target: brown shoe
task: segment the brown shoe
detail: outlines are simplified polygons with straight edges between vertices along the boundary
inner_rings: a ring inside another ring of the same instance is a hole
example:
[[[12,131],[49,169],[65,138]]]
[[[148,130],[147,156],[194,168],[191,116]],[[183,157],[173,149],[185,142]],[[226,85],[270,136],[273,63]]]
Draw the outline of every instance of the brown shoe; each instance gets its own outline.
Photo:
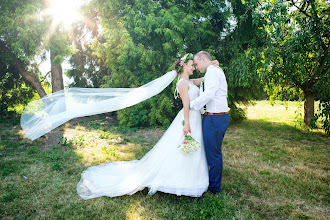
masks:
[[[205,193],[212,196],[215,196],[217,194],[209,190]]]

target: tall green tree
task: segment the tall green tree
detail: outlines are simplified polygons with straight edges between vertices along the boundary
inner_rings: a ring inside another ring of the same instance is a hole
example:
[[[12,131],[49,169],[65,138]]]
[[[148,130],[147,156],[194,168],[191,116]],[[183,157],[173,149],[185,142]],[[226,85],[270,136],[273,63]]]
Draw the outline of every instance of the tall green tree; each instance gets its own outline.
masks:
[[[252,100],[263,98],[263,88],[265,84],[263,80],[263,76],[267,69],[267,58],[264,53],[267,41],[267,33],[263,28],[265,21],[263,17],[259,14],[258,10],[259,0],[248,1],[235,0],[229,1],[231,10],[230,21],[225,32],[223,32],[215,51],[215,56],[223,66],[226,76],[228,84],[228,97],[229,105],[232,110],[231,115],[233,119],[241,119],[241,116],[245,115],[243,110],[237,107],[241,103],[247,104]]]
[[[99,14],[104,41],[96,40],[92,47],[99,58],[103,60],[109,70],[108,75],[103,78],[108,82],[102,86],[107,87],[136,87],[146,83],[162,75],[172,69],[174,60],[188,52],[196,52],[202,49],[212,52],[218,42],[220,34],[227,21],[227,10],[221,10],[221,5],[225,5],[225,1],[149,1],[145,0],[125,1],[108,1],[101,0],[94,2]],[[172,88],[168,88],[158,96],[133,107],[119,111],[118,116],[121,124],[129,126],[161,126],[168,125],[180,107],[179,101],[173,101],[174,84]]]
[[[66,57],[69,57],[75,50],[71,47],[71,43],[70,43],[68,34],[65,30],[61,30],[58,26],[56,32],[52,33],[52,34],[47,44],[45,49],[49,51],[50,55],[51,73],[52,91],[53,93],[64,89],[63,71],[62,64]]]
[[[15,1],[17,0],[9,1],[5,0],[0,2],[0,46],[2,54],[7,59],[2,59],[2,65],[7,65],[9,61],[11,66],[15,67],[10,69],[15,71],[14,75],[18,74],[22,76],[15,79],[24,80],[35,88],[40,97],[41,97],[47,94],[41,85],[38,75],[38,71],[34,68],[36,64],[34,55],[40,52],[42,40],[40,37],[46,30],[41,19],[37,15],[37,13],[43,6],[42,2],[36,0],[26,1]],[[6,76],[6,67],[1,74]]]
[[[1,100],[0,109],[0,118],[9,116],[13,113],[16,113],[12,110],[18,105],[26,105],[29,100],[31,99],[34,94],[32,88],[22,80],[22,75],[18,74],[19,70],[17,69],[17,65],[10,54],[5,50],[1,47],[0,48],[0,102]]]
[[[324,98],[326,93],[330,77],[329,68],[329,45],[330,24],[329,13],[330,15],[329,1],[319,0],[305,0],[301,1],[293,0],[279,0],[275,1],[264,1],[260,10],[265,12],[265,16],[269,18],[268,23],[265,27],[270,36],[269,47],[266,55],[271,58],[270,77],[277,82],[289,82],[295,87],[299,88],[303,91],[304,99],[304,121],[307,125],[311,125],[314,114],[314,102],[317,97],[323,102],[330,102]],[[325,115],[327,122],[329,119],[329,114]]]
[[[101,27],[98,23],[98,13],[95,7],[92,5],[90,6],[88,5],[83,8],[82,12],[84,16],[84,20],[78,22],[73,25],[72,30],[70,36],[70,40],[72,44],[76,46],[76,52],[70,57],[69,61],[71,68],[64,73],[74,81],[68,86],[73,87],[94,87],[99,88],[104,82],[103,77],[108,75],[109,70],[105,64],[103,58],[95,55],[94,51],[91,47],[92,40],[100,42],[105,43],[105,40],[102,36],[100,32]]]
[[[0,19],[0,45],[2,49],[12,57],[13,62],[17,67],[18,73],[37,90],[41,98],[46,94],[40,83],[40,72],[38,69],[38,64],[43,58],[44,50],[50,51],[50,57],[52,80],[52,88],[53,92],[63,89],[63,77],[61,64],[65,58],[74,52],[73,48],[68,36],[69,32],[65,29],[61,23],[55,23],[57,14],[46,13],[51,6],[48,0],[35,0],[9,1],[5,0],[1,1],[0,10],[1,14]]]

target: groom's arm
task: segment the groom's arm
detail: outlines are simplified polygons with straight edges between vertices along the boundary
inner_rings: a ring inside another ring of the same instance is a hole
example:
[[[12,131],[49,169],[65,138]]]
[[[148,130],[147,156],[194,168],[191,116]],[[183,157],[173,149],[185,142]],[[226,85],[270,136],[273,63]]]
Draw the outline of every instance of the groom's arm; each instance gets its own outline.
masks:
[[[196,86],[199,86],[201,83],[203,79],[203,77],[200,78],[190,79]]]
[[[205,90],[199,97],[194,100],[193,99],[190,103],[190,108],[193,109],[198,110],[203,108],[206,104],[207,103],[214,98],[215,95],[217,90],[219,89],[220,85],[219,75],[217,71],[220,71],[217,69],[210,69],[205,75],[204,80]]]

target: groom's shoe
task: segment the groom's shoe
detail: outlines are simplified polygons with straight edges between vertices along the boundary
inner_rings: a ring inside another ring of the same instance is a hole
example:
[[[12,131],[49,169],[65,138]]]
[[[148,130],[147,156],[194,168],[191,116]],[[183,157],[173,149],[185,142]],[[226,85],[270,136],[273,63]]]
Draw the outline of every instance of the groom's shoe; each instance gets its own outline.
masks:
[[[214,196],[218,193],[213,192],[209,190],[205,193],[212,196]]]

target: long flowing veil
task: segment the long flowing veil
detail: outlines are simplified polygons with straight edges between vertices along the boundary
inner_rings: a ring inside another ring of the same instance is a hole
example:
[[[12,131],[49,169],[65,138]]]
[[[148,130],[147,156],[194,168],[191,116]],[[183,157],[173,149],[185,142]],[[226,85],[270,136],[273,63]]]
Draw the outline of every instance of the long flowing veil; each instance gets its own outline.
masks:
[[[29,103],[21,116],[21,125],[25,133],[25,137],[34,140],[45,134],[53,129],[74,118],[110,112],[132,106],[160,93],[162,91],[173,81],[177,74],[175,70],[172,70],[164,75],[138,88],[71,88],[59,91],[44,97],[40,99]]]

